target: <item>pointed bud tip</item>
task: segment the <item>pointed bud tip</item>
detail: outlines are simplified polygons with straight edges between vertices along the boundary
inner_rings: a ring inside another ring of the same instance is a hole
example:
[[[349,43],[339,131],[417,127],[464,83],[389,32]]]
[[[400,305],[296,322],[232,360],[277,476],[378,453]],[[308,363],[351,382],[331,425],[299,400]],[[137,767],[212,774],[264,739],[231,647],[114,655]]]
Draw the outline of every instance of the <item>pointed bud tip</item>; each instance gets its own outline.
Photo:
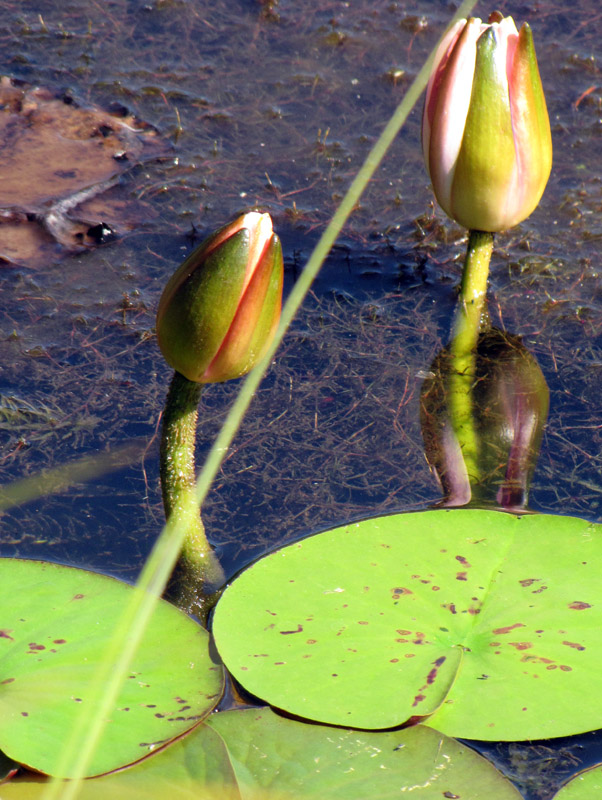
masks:
[[[272,221],[269,214],[256,211],[251,211],[240,215],[234,220],[219,231],[211,241],[211,245],[210,249],[214,249],[227,239],[233,236],[241,230],[248,230],[251,240],[258,242],[261,241],[265,244],[269,239],[273,232]]]
[[[239,217],[238,222],[240,222],[240,227],[252,229],[269,227],[270,231],[272,230],[272,222],[269,213],[264,213],[257,211],[249,211]]]
[[[257,234],[260,240],[266,242],[273,236],[273,227],[271,217],[267,212],[262,214],[258,214],[259,218],[256,223]]]
[[[273,230],[271,217],[269,213],[264,213],[257,211],[250,211],[241,215],[232,225],[239,229],[246,228],[253,234],[260,234],[263,238],[268,232],[271,236]]]
[[[271,241],[274,235],[271,217],[268,213],[250,212],[244,215],[242,227],[249,230],[249,238],[248,267],[243,289],[246,290],[249,281],[268,250]]]

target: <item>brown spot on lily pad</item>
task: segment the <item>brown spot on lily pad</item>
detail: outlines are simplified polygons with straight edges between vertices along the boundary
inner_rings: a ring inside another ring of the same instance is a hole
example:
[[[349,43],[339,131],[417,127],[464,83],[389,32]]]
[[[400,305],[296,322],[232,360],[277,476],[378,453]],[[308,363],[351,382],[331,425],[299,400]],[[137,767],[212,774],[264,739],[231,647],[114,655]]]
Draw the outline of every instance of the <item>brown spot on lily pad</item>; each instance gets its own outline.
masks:
[[[584,610],[592,607],[591,604],[585,602],[579,601],[574,601],[568,605],[569,608],[575,610]]]
[[[410,595],[414,593],[406,587],[396,587],[391,590],[393,599],[398,599],[402,595]]]
[[[298,624],[297,628],[293,630],[280,631],[280,634],[285,635],[295,634],[303,631],[303,626],[300,624]]]
[[[527,579],[519,580],[519,584],[525,588],[529,587],[530,586],[534,583],[539,581],[542,579],[536,578],[531,578]]]
[[[43,88],[33,87],[2,78],[0,82],[0,248],[0,261],[33,268],[41,267],[73,251],[88,249],[125,233],[153,215],[151,210],[129,200],[117,185],[118,177],[138,163],[166,155],[171,147],[153,129],[131,117],[116,116],[99,108],[81,106],[70,97],[58,96]]]
[[[495,634],[505,634],[509,633],[516,628],[525,627],[523,623],[515,623],[515,624],[495,629],[492,632]]]

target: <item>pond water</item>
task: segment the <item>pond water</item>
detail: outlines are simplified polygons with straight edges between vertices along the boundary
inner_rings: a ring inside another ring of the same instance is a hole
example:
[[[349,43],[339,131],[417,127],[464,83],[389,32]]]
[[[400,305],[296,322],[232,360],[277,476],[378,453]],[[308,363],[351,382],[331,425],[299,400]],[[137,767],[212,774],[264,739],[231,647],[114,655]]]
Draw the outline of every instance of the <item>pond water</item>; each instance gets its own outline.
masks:
[[[359,0],[298,3],[293,0],[125,0],[19,3],[1,0],[2,74],[102,107],[121,105],[155,128],[171,143],[171,154],[133,169],[122,178],[122,190],[145,210],[135,230],[118,241],[32,269],[8,264],[1,267],[0,388],[0,480],[4,485],[86,455],[104,453],[135,439],[140,448],[127,468],[4,512],[0,522],[0,554],[41,558],[87,566],[133,580],[162,526],[157,431],[170,371],[161,358],[154,336],[154,312],[167,277],[204,235],[250,207],[270,212],[283,242],[287,287],[293,282],[359,166],[453,12],[453,4],[435,1]],[[205,523],[229,574],[280,543],[360,516],[427,507],[441,496],[424,458],[418,412],[420,385],[435,355],[446,342],[465,248],[464,233],[435,207],[419,149],[420,109],[416,109],[382,164],[332,252],[261,387],[204,508]],[[600,385],[602,309],[601,261],[602,211],[600,38],[602,19],[595,0],[570,3],[499,3],[501,11],[532,24],[552,126],[555,166],[540,208],[521,226],[497,236],[490,282],[490,309],[494,323],[519,336],[541,364],[551,392],[550,415],[531,491],[532,509],[602,520]],[[533,746],[505,746],[494,756],[515,771],[527,797],[544,798],[562,770],[575,770],[574,756],[595,759],[600,740],[591,737]],[[238,388],[236,383],[206,388],[201,405],[200,462]],[[479,3],[474,13],[486,18],[492,9]]]

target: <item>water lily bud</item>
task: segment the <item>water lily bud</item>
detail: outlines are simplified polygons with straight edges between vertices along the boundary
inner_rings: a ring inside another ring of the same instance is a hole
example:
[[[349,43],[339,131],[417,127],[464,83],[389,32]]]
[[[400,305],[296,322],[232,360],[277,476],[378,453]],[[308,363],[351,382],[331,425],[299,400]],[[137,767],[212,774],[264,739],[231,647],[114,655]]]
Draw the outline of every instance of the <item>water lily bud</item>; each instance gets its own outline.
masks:
[[[461,506],[472,501],[479,505],[492,505],[509,510],[520,510],[526,506],[531,477],[536,463],[549,404],[549,390],[538,363],[517,337],[494,329],[489,329],[480,334],[476,354],[476,373],[473,385],[473,412],[477,443],[478,482],[469,477],[463,459],[461,446],[454,432],[453,421],[450,416],[448,379],[452,365],[452,358],[447,348],[438,355],[431,368],[431,376],[424,382],[421,393],[421,425],[427,459],[439,477],[444,493],[444,506]]]
[[[280,317],[283,277],[283,264],[280,240],[273,231],[270,215],[251,211],[221,229],[204,241],[183,263],[169,281],[160,300],[157,318],[157,334],[160,349],[170,366],[192,381],[202,383],[220,382],[241,376],[249,371],[264,355],[271,341]]]
[[[516,225],[532,213],[543,194],[552,166],[552,146],[549,120],[530,28],[525,22],[519,33],[512,18],[495,12],[486,24],[476,17],[460,21],[450,29],[439,48],[427,89],[423,118],[422,136],[424,157],[437,200],[447,214],[468,229],[496,232]]]

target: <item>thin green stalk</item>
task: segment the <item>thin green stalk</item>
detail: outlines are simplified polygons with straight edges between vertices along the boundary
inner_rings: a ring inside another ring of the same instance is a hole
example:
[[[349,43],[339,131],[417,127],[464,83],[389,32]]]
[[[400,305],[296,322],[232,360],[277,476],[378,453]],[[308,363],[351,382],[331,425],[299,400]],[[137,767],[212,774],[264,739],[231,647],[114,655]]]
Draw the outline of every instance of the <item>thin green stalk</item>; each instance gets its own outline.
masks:
[[[170,600],[184,611],[204,617],[204,601],[210,593],[222,585],[225,579],[223,570],[207,539],[195,491],[196,480],[195,451],[199,400],[202,392],[202,384],[191,381],[176,371],[170,385],[163,415],[160,455],[160,469],[162,492],[166,519],[174,518],[185,528],[185,534],[181,552],[169,585],[167,595]]]
[[[478,486],[481,476],[478,462],[479,446],[473,411],[473,388],[476,377],[476,350],[479,334],[486,318],[486,295],[490,261],[493,245],[493,233],[470,231],[457,310],[450,347],[451,365],[449,380],[449,413],[457,440],[461,448],[473,498],[478,494]]]
[[[146,627],[176,561],[185,535],[183,526],[168,522],[156,543],[139,577],[137,589],[117,625],[111,647],[99,669],[94,683],[98,698],[80,717],[65,748],[58,772],[71,775],[74,779],[66,785],[61,779],[51,780],[42,796],[42,800],[73,800],[77,795],[94,750],[99,740]],[[196,488],[197,502],[201,505],[215,476],[248,406],[281,341],[288,326],[301,304],[323,261],[388,148],[401,129],[410,112],[426,87],[437,47],[438,42],[369,154],[331,221],[324,232],[284,306],[279,327],[271,347],[263,360],[247,377],[198,477]],[[464,0],[450,23],[468,16],[477,0]]]
[[[15,481],[8,485],[2,486],[0,490],[0,512],[67,489],[74,485],[97,479],[114,471],[125,468],[140,459],[148,443],[142,440],[133,440],[127,444],[116,447],[108,452],[86,456],[54,468],[45,470],[32,476]]]

